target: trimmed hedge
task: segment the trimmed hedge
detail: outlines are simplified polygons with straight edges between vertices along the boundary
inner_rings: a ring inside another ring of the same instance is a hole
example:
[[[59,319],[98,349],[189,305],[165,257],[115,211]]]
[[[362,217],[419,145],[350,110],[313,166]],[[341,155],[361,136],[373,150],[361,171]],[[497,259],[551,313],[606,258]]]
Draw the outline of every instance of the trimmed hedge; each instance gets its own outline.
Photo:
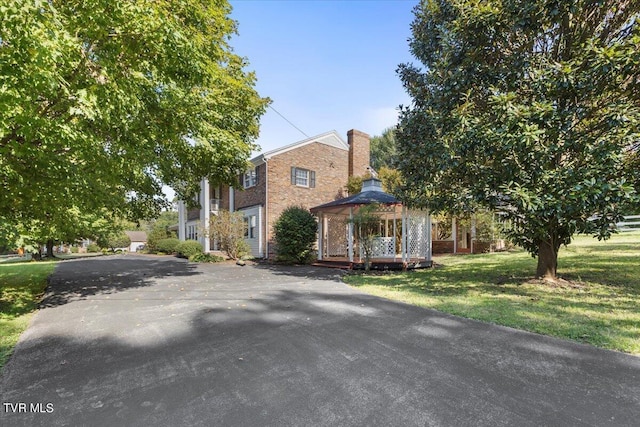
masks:
[[[92,243],[87,246],[87,252],[90,253],[96,253],[101,251],[101,249],[97,244],[93,243]]]
[[[195,255],[203,253],[203,248],[201,244],[194,240],[188,240],[179,243],[176,247],[175,251],[180,257],[189,258]]]
[[[165,238],[167,239],[162,239],[156,242],[156,247],[157,251],[163,252],[169,254],[175,253],[177,246],[182,242],[176,238]]]

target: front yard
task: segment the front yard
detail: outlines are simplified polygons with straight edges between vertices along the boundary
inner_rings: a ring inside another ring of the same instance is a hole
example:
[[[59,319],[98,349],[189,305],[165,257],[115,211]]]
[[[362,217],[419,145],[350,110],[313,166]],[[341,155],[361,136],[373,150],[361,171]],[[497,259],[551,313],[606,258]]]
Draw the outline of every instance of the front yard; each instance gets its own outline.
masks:
[[[30,320],[43,294],[47,284],[47,278],[54,270],[56,262],[52,261],[34,262],[0,264],[0,371],[9,357],[20,335],[28,326]]]
[[[608,242],[600,242],[588,236],[578,236],[572,244],[560,251],[558,272],[564,280],[555,285],[532,280],[537,261],[523,251],[477,255],[435,257],[436,268],[399,274],[377,275],[352,275],[345,278],[347,283],[367,293],[478,320],[591,344],[600,347],[640,355],[640,232],[615,235]]]

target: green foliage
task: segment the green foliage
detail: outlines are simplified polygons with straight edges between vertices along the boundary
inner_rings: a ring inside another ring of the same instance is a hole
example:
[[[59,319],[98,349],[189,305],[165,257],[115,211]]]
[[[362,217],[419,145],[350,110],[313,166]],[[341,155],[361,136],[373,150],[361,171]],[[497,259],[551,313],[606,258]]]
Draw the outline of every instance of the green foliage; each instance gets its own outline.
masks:
[[[355,211],[351,220],[354,225],[354,230],[357,238],[357,242],[365,257],[365,271],[369,271],[371,263],[371,258],[373,251],[373,247],[374,239],[380,235],[380,217],[377,211],[379,210],[380,206],[376,203],[372,204],[361,206]]]
[[[99,245],[95,243],[90,243],[87,247],[87,252],[90,253],[96,253],[101,251],[101,249]]]
[[[194,240],[188,240],[180,242],[176,247],[175,251],[179,256],[185,258],[189,258],[192,256],[203,253],[203,249],[202,245],[198,242]]]
[[[175,235],[170,232],[165,226],[160,225],[156,225],[147,235],[147,243],[146,245],[148,252],[153,253],[159,250],[158,247],[158,242],[165,239],[170,238],[175,238]]]
[[[221,250],[225,252],[230,259],[238,259],[249,252],[250,248],[244,239],[247,225],[246,224],[242,212],[230,212],[226,210],[220,210],[217,215],[211,217],[209,231],[211,237],[218,241]]]
[[[371,150],[370,157],[371,161],[371,165],[378,173],[382,167],[391,168],[394,168],[396,164],[396,152],[395,127],[390,127],[383,131],[382,135],[372,137],[370,146]]]
[[[76,246],[72,246],[70,249],[71,253],[75,254],[79,253],[79,248]]]
[[[317,226],[316,219],[307,209],[297,206],[290,206],[283,211],[273,227],[278,260],[287,263],[307,263],[311,261],[314,255],[314,245],[316,241]]]
[[[179,239],[175,238],[165,238],[157,241],[156,246],[156,250],[167,254],[171,254],[176,252],[177,246],[181,243]]]
[[[246,71],[247,60],[234,54],[228,42],[236,30],[236,23],[228,17],[232,9],[226,0],[207,1],[189,0],[132,2],[127,0],[63,0],[42,1],[4,0],[0,17],[0,194],[0,223],[17,224],[32,230],[37,239],[61,241],[83,223],[73,221],[75,209],[84,216],[90,213],[97,218],[125,217],[137,219],[155,216],[167,203],[162,192],[162,183],[173,187],[182,199],[190,200],[204,176],[213,183],[232,183],[237,171],[245,168],[259,130],[259,120],[268,102],[255,92],[255,75]]]
[[[400,187],[401,189],[402,179],[400,172],[396,169],[392,169],[383,165],[377,172],[378,174],[378,178],[381,182],[383,191],[394,195],[398,194]],[[371,174],[367,172],[361,176],[350,176],[347,181],[346,188],[349,195],[357,194],[361,191],[363,182],[365,180],[371,178]]]
[[[0,370],[10,355],[22,332],[28,327],[31,314],[35,311],[47,285],[47,278],[53,271],[56,264],[51,262],[0,264],[0,332]]]
[[[123,232],[119,232],[111,235],[108,239],[108,247],[114,251],[119,248],[128,248],[131,243],[129,236]]]
[[[349,195],[353,195],[358,193],[361,191],[363,182],[365,180],[371,178],[371,174],[368,172],[361,176],[350,176],[346,184],[346,188]]]
[[[594,2],[557,1],[551,5],[545,1],[516,2],[486,1],[480,8],[477,1],[429,0],[416,7],[410,51],[425,66],[400,65],[399,74],[413,101],[411,106],[402,109],[397,134],[399,167],[405,180],[401,195],[409,204],[438,211],[469,212],[483,206],[491,210],[500,210],[511,225],[509,238],[538,258],[537,275],[555,278],[558,252],[561,245],[570,243],[575,232],[592,233],[599,238],[608,238],[625,205],[638,200],[638,194],[631,184],[630,168],[624,168],[624,154],[639,140],[640,94],[635,84],[640,78],[640,20],[640,3],[610,1]]]
[[[155,228],[159,228],[166,229],[177,224],[178,220],[178,211],[163,211],[155,218],[145,219],[138,221],[137,226],[126,228],[131,230],[138,229],[143,231],[150,232]]]
[[[221,262],[225,260],[224,258],[213,254],[206,253],[199,253],[192,255],[188,258],[190,262],[205,263],[214,263]]]

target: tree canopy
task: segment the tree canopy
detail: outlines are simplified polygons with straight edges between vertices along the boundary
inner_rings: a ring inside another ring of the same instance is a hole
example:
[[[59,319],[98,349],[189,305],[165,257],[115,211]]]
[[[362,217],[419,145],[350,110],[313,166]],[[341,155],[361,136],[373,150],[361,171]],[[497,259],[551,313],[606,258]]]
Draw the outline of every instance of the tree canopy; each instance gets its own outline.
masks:
[[[173,187],[181,198],[188,199],[195,194],[199,181],[206,176],[214,183],[232,181],[238,170],[244,170],[259,130],[258,122],[268,102],[254,91],[255,76],[245,70],[246,60],[233,53],[228,41],[237,28],[229,16],[231,8],[226,0],[176,0],[166,1],[84,0],[46,1],[8,0],[2,3],[0,19],[0,220],[5,223],[42,222],[59,226],[68,223],[69,210],[131,218],[154,217],[166,203],[161,189],[163,184]]]
[[[396,164],[396,156],[395,127],[389,127],[384,130],[381,135],[372,136],[370,145],[371,149],[371,166],[377,171],[383,167],[394,168]]]
[[[538,258],[537,276],[556,278],[558,249],[577,232],[591,233],[600,238],[609,238],[614,223],[620,219],[621,206],[638,198],[625,157],[639,139],[640,107],[640,43],[639,2],[630,0],[534,0],[526,2],[511,0],[424,0],[416,7],[410,49],[422,66],[402,64],[398,71],[405,87],[412,98],[412,105],[402,108],[397,138],[399,166],[405,181],[403,197],[410,204],[431,208],[436,211],[469,211],[481,206],[499,210],[511,225],[509,237]]]

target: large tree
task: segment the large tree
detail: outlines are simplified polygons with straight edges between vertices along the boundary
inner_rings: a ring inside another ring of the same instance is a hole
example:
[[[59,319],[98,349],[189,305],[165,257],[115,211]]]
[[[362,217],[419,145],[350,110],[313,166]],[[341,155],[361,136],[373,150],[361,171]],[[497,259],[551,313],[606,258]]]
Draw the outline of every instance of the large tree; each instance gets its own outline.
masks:
[[[384,129],[381,135],[376,135],[371,138],[371,165],[377,172],[381,167],[394,168],[396,165],[396,154],[395,126]]]
[[[0,15],[0,222],[37,221],[61,228],[72,208],[84,213],[106,212],[117,217],[154,217],[166,203],[161,190],[163,183],[172,186],[180,197],[187,199],[194,195],[200,180],[207,176],[213,183],[232,182],[238,170],[244,170],[258,133],[258,121],[268,101],[256,94],[254,74],[245,71],[246,61],[232,52],[229,41],[237,26],[229,17],[230,7],[226,0],[63,0],[5,0]]]
[[[408,203],[441,211],[469,211],[481,206],[500,210],[511,225],[510,238],[538,258],[537,277],[556,278],[558,248],[569,243],[575,232],[593,233],[600,238],[609,238],[613,225],[620,217],[620,206],[639,197],[630,183],[623,159],[638,138],[640,84],[640,2],[633,0],[534,0],[525,2],[513,0],[424,0],[416,7],[410,44],[411,51],[424,67],[404,63],[398,72],[413,101],[411,105],[402,109],[398,132],[399,165],[406,183],[403,194]]]

